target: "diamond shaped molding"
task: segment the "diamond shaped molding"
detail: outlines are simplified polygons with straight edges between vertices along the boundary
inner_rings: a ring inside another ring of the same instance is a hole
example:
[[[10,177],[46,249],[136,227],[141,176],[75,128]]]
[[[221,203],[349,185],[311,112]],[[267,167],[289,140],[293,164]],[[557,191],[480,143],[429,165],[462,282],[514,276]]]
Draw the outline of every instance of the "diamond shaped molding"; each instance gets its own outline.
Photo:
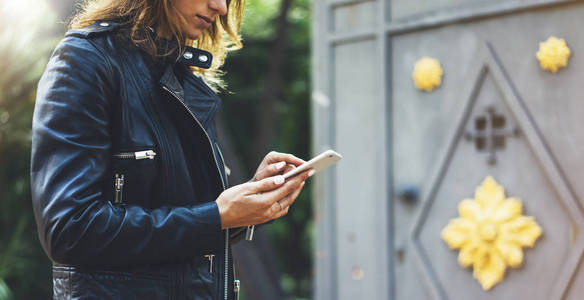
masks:
[[[465,101],[465,105],[458,117],[455,128],[451,130],[450,138],[439,165],[431,179],[429,188],[423,198],[423,202],[415,221],[411,233],[411,241],[413,245],[414,255],[420,264],[425,277],[429,283],[435,299],[445,300],[449,298],[437,275],[434,265],[420,239],[420,234],[442,182],[457,146],[463,138],[465,125],[481,86],[482,79],[489,73],[492,77],[503,95],[502,100],[507,106],[516,120],[527,143],[532,150],[545,177],[553,188],[563,209],[562,210],[569,218],[574,232],[584,232],[584,216],[563,174],[542,138],[525,106],[504,70],[492,47],[487,42],[480,50],[468,78],[472,79],[472,84],[466,85],[461,95]],[[563,262],[558,276],[554,277],[548,299],[553,300],[560,300],[566,291],[584,252],[584,234],[575,234]]]

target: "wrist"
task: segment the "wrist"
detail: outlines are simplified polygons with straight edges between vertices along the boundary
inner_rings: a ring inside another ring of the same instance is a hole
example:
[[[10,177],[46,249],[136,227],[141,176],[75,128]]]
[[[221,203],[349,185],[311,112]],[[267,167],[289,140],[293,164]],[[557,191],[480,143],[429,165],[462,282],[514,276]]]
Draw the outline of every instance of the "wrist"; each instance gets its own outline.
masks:
[[[230,221],[228,215],[228,204],[223,201],[219,198],[214,202],[216,202],[218,207],[221,225],[221,229],[231,228],[230,227]]]

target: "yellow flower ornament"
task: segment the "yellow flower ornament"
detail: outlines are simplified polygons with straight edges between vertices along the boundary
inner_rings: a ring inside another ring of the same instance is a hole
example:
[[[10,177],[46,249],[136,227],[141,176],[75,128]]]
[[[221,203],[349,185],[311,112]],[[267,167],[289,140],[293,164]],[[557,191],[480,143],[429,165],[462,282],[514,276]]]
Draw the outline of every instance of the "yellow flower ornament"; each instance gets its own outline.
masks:
[[[514,267],[520,266],[523,260],[522,247],[533,247],[535,242],[543,232],[533,217],[522,216],[522,202],[516,198],[505,198],[504,189],[489,175],[476,190],[474,199],[463,199],[458,206],[460,217],[452,220],[441,232],[441,236],[451,249],[459,249],[458,262],[463,267],[473,267],[473,275],[479,282],[484,290],[488,290],[502,280],[507,266]]]
[[[553,36],[544,41],[540,43],[539,50],[536,55],[542,69],[556,73],[559,68],[565,67],[570,56],[571,52],[566,43],[564,39],[560,39]]]
[[[424,56],[414,64],[414,70],[412,75],[415,85],[418,89],[423,90],[429,92],[441,85],[441,80],[443,73],[443,71],[438,60],[436,59]]]

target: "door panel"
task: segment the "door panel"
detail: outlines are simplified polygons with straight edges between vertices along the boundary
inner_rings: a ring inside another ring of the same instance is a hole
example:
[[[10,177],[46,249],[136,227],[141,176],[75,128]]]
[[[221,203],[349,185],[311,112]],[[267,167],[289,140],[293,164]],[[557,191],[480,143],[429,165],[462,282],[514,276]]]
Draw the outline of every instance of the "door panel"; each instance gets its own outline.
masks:
[[[453,116],[464,104],[465,99],[459,97],[461,85],[478,49],[478,39],[473,32],[462,27],[440,29],[436,31],[426,31],[392,37],[392,83],[391,96],[393,107],[392,121],[393,127],[393,168],[394,192],[393,196],[394,210],[393,216],[394,250],[396,254],[394,258],[395,290],[396,299],[430,299],[430,286],[423,280],[424,276],[416,260],[410,240],[410,234],[414,219],[419,210],[422,201],[421,197],[429,188],[432,171],[439,167],[440,150],[447,146],[448,129],[455,125],[456,120]],[[411,76],[413,66],[418,59],[425,55],[429,55],[440,60],[445,75],[441,86],[430,94],[415,89]],[[416,189],[419,196],[413,203],[407,202],[400,196],[406,188]],[[452,56],[452,49],[464,49],[469,49]]]
[[[347,44],[337,47],[334,55],[336,62],[335,81],[343,83],[336,86],[335,125],[337,129],[335,137],[336,150],[344,156],[351,158],[336,166],[336,177],[337,187],[335,195],[336,206],[335,210],[337,229],[337,281],[342,282],[349,281],[353,284],[339,285],[338,299],[375,298],[379,294],[387,295],[387,291],[375,290],[379,285],[387,282],[386,269],[388,253],[384,249],[370,246],[387,241],[387,226],[378,226],[376,215],[383,214],[387,211],[387,205],[379,200],[385,196],[386,179],[384,175],[385,151],[382,147],[374,146],[374,142],[385,135],[385,114],[384,103],[379,101],[378,89],[375,80],[376,76],[375,59],[375,40],[362,43]]]
[[[337,6],[334,8],[332,13],[334,18],[333,27],[334,32],[349,32],[351,31],[375,28],[377,24],[375,18],[371,18],[371,15],[374,15],[377,8],[377,2],[373,1],[360,1],[360,2]]]
[[[393,150],[394,206],[393,223],[395,294],[397,299],[432,299],[557,299],[562,293],[567,277],[573,277],[574,265],[583,249],[573,236],[582,222],[580,211],[573,198],[565,199],[556,190],[557,181],[563,182],[563,190],[572,191],[576,179],[583,178],[584,167],[575,154],[584,140],[575,129],[579,123],[573,116],[581,113],[584,106],[581,95],[584,85],[579,84],[575,69],[584,70],[578,62],[554,75],[540,69],[535,56],[539,42],[545,40],[552,32],[568,39],[573,27],[584,11],[581,6],[564,6],[543,10],[530,11],[491,19],[392,36],[391,41],[391,99],[393,107]],[[450,250],[439,235],[449,220],[458,216],[457,205],[463,198],[472,198],[475,189],[489,174],[506,188],[508,197],[520,197],[524,202],[524,214],[534,216],[545,232],[533,249],[524,250],[524,262],[520,269],[507,269],[504,281],[487,292],[483,291],[469,269],[463,269],[457,262],[458,251]],[[497,163],[491,167],[487,162],[489,156],[477,150],[473,144],[460,139],[450,142],[447,137],[459,126],[470,128],[475,118],[491,107],[522,129],[505,104],[509,97],[500,93],[500,84],[508,84],[525,107],[523,113],[533,120],[528,129],[542,134],[538,143],[549,146],[544,155],[552,162],[558,158],[557,173],[568,173],[567,180],[550,177],[537,154],[524,136],[506,138],[505,148],[496,152]],[[426,55],[439,59],[444,70],[442,86],[430,93],[415,90],[410,76],[414,61]],[[481,80],[468,78],[474,65],[481,64],[481,46],[489,42],[502,70],[512,82],[498,83],[488,71]],[[424,198],[414,203],[404,201],[400,197],[402,189],[414,186]],[[475,99],[465,99],[462,91],[469,85],[480,85]],[[419,292],[420,283],[412,280],[416,275],[426,279],[424,287],[431,291]],[[440,176],[440,183],[434,182],[432,176],[441,168],[447,169]],[[569,44],[574,49],[584,49],[578,38],[573,37],[574,42]],[[467,101],[475,101],[468,113],[460,109]],[[453,146],[451,159],[440,156]],[[466,120],[464,125],[456,125],[462,114]],[[576,208],[576,214],[572,217],[567,210]],[[546,30],[542,30],[536,25],[545,23]],[[408,239],[414,226],[413,241]],[[416,224],[414,220],[418,215],[423,215]],[[419,211],[424,204],[426,212]]]
[[[318,299],[580,299],[584,291],[584,185],[579,183],[584,177],[584,125],[582,121],[584,114],[584,40],[580,29],[584,26],[584,2],[565,0],[496,0],[385,1],[336,0],[314,2],[314,73],[313,129],[315,153],[331,146],[345,157],[324,179],[316,182],[316,207],[325,208],[317,211],[316,295]],[[486,292],[473,276],[472,268],[462,268],[458,262],[459,251],[450,249],[440,235],[451,219],[459,217],[458,205],[464,198],[473,198],[476,189],[490,174],[505,190],[505,196],[522,199],[524,216],[533,216],[543,231],[533,248],[523,248],[523,264],[518,268],[507,267],[503,281]],[[553,35],[565,39],[572,52],[567,66],[554,74],[541,69],[535,56],[540,43]],[[412,80],[413,65],[425,55],[438,59],[444,72],[441,86],[431,92],[417,91]],[[503,129],[478,130],[480,119],[505,119]],[[498,143],[491,149],[484,139]]]

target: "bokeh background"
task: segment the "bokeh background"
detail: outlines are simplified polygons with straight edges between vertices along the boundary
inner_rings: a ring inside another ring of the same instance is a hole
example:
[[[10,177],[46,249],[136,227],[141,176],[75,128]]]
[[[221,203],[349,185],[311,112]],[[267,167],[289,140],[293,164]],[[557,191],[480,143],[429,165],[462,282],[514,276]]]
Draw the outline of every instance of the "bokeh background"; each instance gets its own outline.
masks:
[[[232,169],[231,185],[249,180],[264,155],[270,150],[292,153],[305,159],[309,158],[310,32],[311,17],[309,0],[247,0],[242,30],[244,48],[229,55],[225,67],[229,93],[221,94],[224,104],[217,121],[227,165]],[[31,119],[34,106],[36,86],[53,49],[63,36],[69,19],[77,4],[75,0],[0,0],[0,299],[50,299],[52,294],[50,262],[43,252],[38,240],[31,207],[29,177]],[[309,299],[312,293],[312,231],[311,186],[309,182],[288,216],[258,230],[254,243],[240,243],[235,250],[236,267],[242,275],[244,299]]]

